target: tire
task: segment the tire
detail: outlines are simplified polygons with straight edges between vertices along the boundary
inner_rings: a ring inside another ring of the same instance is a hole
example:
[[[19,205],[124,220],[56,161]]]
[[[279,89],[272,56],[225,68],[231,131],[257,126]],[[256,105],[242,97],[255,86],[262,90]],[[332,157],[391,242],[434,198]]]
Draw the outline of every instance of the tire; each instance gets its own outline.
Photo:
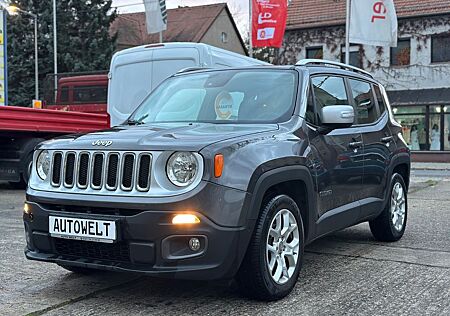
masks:
[[[9,182],[10,186],[14,189],[26,189],[31,173],[32,169],[32,165],[33,155],[32,153],[27,156],[27,157],[22,163],[22,170],[23,170],[20,175],[20,181],[18,182]]]
[[[289,197],[285,195],[279,195],[270,200],[264,207],[256,223],[254,232],[245,256],[236,278],[242,293],[249,298],[266,301],[273,301],[283,298],[291,292],[295,285],[302,266],[304,247],[304,233],[303,224],[299,209],[295,202]],[[274,236],[278,235],[276,231],[281,229],[285,224],[288,218],[291,230],[288,234],[286,231],[282,238],[284,241],[278,243]],[[296,229],[292,229],[294,223],[298,224]],[[268,266],[271,262],[272,269]],[[282,268],[284,264],[285,269]]]
[[[385,208],[379,216],[373,220],[369,222],[370,228],[373,235],[378,241],[389,242],[398,241],[403,235],[406,229],[407,217],[407,189],[403,177],[397,173],[392,176],[387,204]]]
[[[22,180],[21,182],[25,184],[25,186],[27,185],[31,175],[32,170],[33,154],[34,153],[30,153],[27,157],[23,163],[21,178]]]
[[[88,268],[80,267],[76,266],[72,266],[63,264],[59,264],[57,265],[67,270],[76,274],[85,275],[89,275],[98,272],[99,270]]]

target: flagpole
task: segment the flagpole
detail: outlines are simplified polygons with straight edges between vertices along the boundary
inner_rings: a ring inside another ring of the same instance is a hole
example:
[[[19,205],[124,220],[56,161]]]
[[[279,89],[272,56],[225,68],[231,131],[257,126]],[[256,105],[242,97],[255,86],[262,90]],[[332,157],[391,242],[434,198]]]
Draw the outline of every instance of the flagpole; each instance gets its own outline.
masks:
[[[349,64],[350,60],[350,46],[349,39],[350,19],[351,11],[350,13],[351,7],[351,0],[346,0],[346,25],[345,44],[345,63],[348,64]]]
[[[252,21],[252,1],[254,0],[249,0],[249,56],[252,57],[253,57],[253,51],[252,34],[253,30]]]

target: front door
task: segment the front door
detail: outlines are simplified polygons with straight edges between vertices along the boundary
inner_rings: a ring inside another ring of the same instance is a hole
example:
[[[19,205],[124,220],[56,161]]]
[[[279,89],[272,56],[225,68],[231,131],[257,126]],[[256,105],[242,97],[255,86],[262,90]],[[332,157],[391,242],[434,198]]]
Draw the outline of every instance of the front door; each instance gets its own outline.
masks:
[[[316,181],[318,205],[318,221],[326,224],[319,226],[319,234],[324,233],[329,229],[336,228],[335,223],[324,223],[328,217],[332,221],[337,218],[331,215],[341,214],[345,227],[357,221],[359,213],[359,201],[361,197],[361,191],[363,180],[363,146],[362,135],[359,127],[353,127],[334,130],[328,133],[318,132],[321,125],[321,112],[323,107],[337,105],[350,105],[344,77],[329,75],[318,75],[311,78],[311,93],[308,103],[306,118],[308,122],[308,134],[312,155],[311,168]]]

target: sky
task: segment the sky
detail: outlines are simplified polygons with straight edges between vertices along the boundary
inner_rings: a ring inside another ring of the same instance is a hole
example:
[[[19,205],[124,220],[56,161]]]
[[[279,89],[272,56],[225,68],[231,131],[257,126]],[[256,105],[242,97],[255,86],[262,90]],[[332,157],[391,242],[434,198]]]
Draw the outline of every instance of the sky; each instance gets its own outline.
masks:
[[[194,6],[217,3],[221,3],[226,2],[228,5],[241,33],[248,32],[248,8],[249,0],[166,0],[166,4],[168,8],[175,8],[179,6]],[[119,13],[134,12],[140,12],[144,11],[143,0],[113,0],[113,6],[119,7],[118,8]]]

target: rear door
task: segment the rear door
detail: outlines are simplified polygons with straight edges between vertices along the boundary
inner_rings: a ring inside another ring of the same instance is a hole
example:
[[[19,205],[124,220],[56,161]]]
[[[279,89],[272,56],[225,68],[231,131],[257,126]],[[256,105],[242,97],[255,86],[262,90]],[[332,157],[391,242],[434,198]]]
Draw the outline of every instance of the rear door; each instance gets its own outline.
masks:
[[[352,100],[354,106],[356,110],[356,121],[362,133],[362,138],[364,145],[364,165],[363,188],[361,191],[362,216],[368,216],[380,210],[382,206],[382,202],[388,186],[388,169],[395,147],[388,123],[389,117],[378,86],[367,81],[353,78],[349,78],[348,81],[351,92]]]

